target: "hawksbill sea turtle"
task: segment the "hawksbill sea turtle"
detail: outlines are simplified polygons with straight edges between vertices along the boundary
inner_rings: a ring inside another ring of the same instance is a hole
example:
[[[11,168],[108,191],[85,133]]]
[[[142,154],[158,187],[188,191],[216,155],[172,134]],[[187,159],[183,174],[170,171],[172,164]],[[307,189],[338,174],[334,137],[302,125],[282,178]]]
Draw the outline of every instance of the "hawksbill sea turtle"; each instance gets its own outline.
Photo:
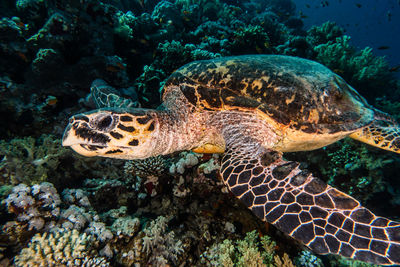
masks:
[[[347,136],[380,148],[400,153],[400,128],[390,116],[374,108],[340,77],[319,63],[295,57],[275,55],[247,55],[192,62],[175,71],[167,80],[163,89],[163,110],[140,109],[103,108],[71,117],[63,137],[63,143],[82,155],[129,159],[138,159],[185,150],[201,153],[223,153],[220,172],[224,183],[234,195],[238,198],[259,218],[273,224],[279,229],[303,243],[315,252],[321,254],[333,253],[371,263],[386,265],[400,264],[400,223],[375,215],[350,196],[326,184],[301,167],[298,162],[284,160],[283,152],[305,151],[321,148]]]

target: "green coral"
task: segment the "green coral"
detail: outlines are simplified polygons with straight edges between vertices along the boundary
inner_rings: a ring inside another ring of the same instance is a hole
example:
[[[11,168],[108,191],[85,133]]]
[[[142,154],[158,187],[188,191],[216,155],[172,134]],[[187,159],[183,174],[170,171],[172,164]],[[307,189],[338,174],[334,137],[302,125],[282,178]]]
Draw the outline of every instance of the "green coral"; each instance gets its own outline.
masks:
[[[362,145],[350,139],[346,139],[335,146],[335,150],[332,152],[328,152],[329,162],[329,169],[325,170],[324,175],[330,177],[328,183],[337,185],[339,180],[341,181],[343,177],[351,177],[351,183],[347,180],[340,182],[340,187],[345,189],[351,195],[356,195],[359,200],[365,202],[372,196],[371,192],[375,193],[384,192],[387,186],[383,179],[379,179],[379,177],[384,177],[383,168],[393,163],[393,159],[389,156],[378,156],[368,149],[366,145]]]
[[[312,44],[316,46],[316,45],[325,44],[331,41],[333,42],[338,38],[342,37],[344,32],[342,28],[338,26],[337,25],[336,23],[327,21],[329,22],[326,22],[320,26],[314,26],[309,30],[308,31],[307,38]]]
[[[266,53],[271,52],[270,45],[271,47],[270,40],[267,33],[265,32],[264,28],[258,25],[246,25],[234,31],[233,38],[233,42],[232,46],[233,52],[238,52],[242,54],[250,53],[254,53],[255,50],[258,53]]]
[[[359,261],[348,258],[343,257],[335,255],[331,255],[329,256],[330,260],[330,266],[335,267],[379,267],[379,265],[377,265],[369,263]]]
[[[305,250],[300,253],[298,257],[295,258],[295,263],[297,267],[322,267],[324,266],[321,259],[316,256],[311,252],[307,250]]]
[[[70,150],[62,147],[61,144],[61,140],[52,135],[42,135],[39,139],[35,139],[32,137],[27,137],[20,139],[16,138],[8,142],[0,139],[0,155],[2,159],[0,162],[0,171],[3,175],[3,180],[5,176],[7,179],[1,183],[10,183],[14,184],[23,183],[30,185],[49,180],[49,173],[56,170],[62,157],[71,154]]]
[[[160,68],[169,73],[170,73],[185,64],[195,60],[208,59],[216,58],[221,56],[220,54],[211,52],[197,48],[194,44],[182,44],[181,42],[173,40],[172,42],[167,41],[159,45],[158,48],[159,55],[157,58],[157,63],[162,66]]]
[[[122,39],[129,40],[133,38],[133,32],[132,27],[134,26],[136,19],[134,15],[131,11],[124,13],[120,11],[116,14],[117,20],[114,26],[114,34],[115,34],[122,38]]]
[[[200,49],[198,45],[190,44],[183,44],[182,42],[173,40],[174,41],[166,41],[159,44],[155,54],[155,61],[150,65],[144,66],[143,73],[136,79],[135,84],[139,94],[139,98],[148,105],[156,107],[160,105],[159,101],[160,97],[156,92],[160,92],[163,86],[163,83],[168,76],[170,74],[185,64],[195,60],[210,59],[220,57],[222,56],[218,53],[213,53],[204,49]]]
[[[389,66],[386,60],[382,57],[377,57],[373,55],[372,48],[367,47],[360,51],[357,51],[350,43],[351,37],[347,36],[336,37],[336,40],[315,46],[313,50],[317,53],[316,60],[325,65],[341,76],[364,95],[372,97],[383,91],[377,91],[378,88],[391,88],[387,85],[391,79],[391,75],[389,71]]]
[[[249,266],[266,266],[270,267],[277,266],[281,266],[294,267],[294,265],[286,253],[281,257],[276,254],[276,243],[268,236],[259,237],[256,231],[252,231],[247,233],[245,238],[242,240],[238,240],[234,241],[227,239],[220,243],[214,245],[202,254],[202,259],[211,266],[222,266],[226,267],[231,266],[236,266],[240,267]]]

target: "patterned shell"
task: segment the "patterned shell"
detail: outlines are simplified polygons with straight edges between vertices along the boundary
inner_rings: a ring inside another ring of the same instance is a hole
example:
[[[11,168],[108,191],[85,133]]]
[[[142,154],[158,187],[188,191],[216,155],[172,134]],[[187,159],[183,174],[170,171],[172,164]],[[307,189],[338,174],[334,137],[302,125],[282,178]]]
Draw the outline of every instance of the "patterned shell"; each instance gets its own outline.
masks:
[[[238,110],[259,113],[262,117],[273,120],[282,127],[288,127],[308,133],[335,133],[341,131],[351,131],[362,127],[370,123],[373,119],[373,112],[362,97],[340,77],[319,63],[301,58],[275,55],[249,55],[217,59],[197,61],[188,64],[175,71],[166,82],[164,89],[168,90],[171,86],[179,86],[188,101],[201,110],[219,111],[224,110]]]

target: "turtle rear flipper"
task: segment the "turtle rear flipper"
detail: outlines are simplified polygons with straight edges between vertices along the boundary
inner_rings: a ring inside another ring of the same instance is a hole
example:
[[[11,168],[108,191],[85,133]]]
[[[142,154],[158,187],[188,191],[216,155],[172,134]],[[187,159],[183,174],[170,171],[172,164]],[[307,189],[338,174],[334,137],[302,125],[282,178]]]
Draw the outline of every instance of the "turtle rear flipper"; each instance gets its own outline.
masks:
[[[376,147],[398,153],[400,153],[400,127],[395,120],[388,115],[380,111],[376,111],[375,119],[370,125],[365,127],[354,133],[350,134],[351,139],[352,138]]]
[[[353,198],[328,185],[305,170],[301,169],[298,162],[285,161],[278,152],[266,149],[250,138],[235,138],[227,141],[227,149],[222,161],[221,172],[224,182],[235,196],[242,200],[245,205],[261,219],[273,224],[279,229],[305,244],[315,252],[321,254],[336,254],[372,263],[385,265],[400,264],[400,224],[382,217],[377,217]]]

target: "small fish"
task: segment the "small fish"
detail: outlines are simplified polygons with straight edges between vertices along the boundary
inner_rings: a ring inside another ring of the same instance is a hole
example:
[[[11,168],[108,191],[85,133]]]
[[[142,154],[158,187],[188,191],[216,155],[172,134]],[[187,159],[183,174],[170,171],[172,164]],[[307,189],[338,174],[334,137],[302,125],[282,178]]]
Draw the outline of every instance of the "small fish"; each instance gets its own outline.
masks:
[[[307,9],[308,8],[310,8],[312,7],[308,4],[306,4]],[[399,1],[400,1],[400,0],[399,0]]]
[[[148,44],[148,40],[147,40],[143,38],[142,38],[138,40],[140,41],[139,42],[144,45],[147,45]]]
[[[387,12],[387,16],[389,23],[391,21],[392,15],[391,11],[389,11]]]
[[[389,69],[389,72],[396,72],[400,70],[400,65],[398,65]]]
[[[119,62],[117,62],[116,65],[118,67],[122,70],[125,69],[125,65]]]
[[[21,52],[17,52],[17,54],[23,61],[28,62],[29,62],[29,60],[25,54]]]
[[[363,6],[359,3],[354,4],[359,8],[361,8]]]
[[[380,46],[376,49],[382,50],[386,50],[390,48],[389,46]]]
[[[48,98],[47,96],[46,103],[47,105],[52,106],[56,105],[58,101],[58,100],[57,98],[53,96],[49,96]]]
[[[106,71],[107,71],[115,73],[121,70],[115,66],[109,65],[110,66],[106,66]]]
[[[19,28],[25,28],[26,25],[22,22],[18,22],[16,23]]]
[[[321,5],[322,7],[326,7],[329,6],[329,2],[327,1],[321,1]]]

